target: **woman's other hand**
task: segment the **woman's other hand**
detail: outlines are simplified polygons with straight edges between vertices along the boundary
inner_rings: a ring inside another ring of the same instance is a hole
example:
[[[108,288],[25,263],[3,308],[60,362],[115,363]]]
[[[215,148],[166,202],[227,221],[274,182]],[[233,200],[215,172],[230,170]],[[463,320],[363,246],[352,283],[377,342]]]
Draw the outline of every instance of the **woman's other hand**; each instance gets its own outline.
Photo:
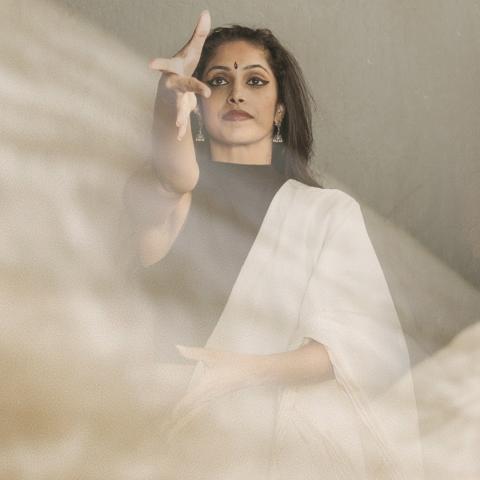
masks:
[[[196,406],[200,406],[206,402],[240,389],[261,385],[263,381],[264,356],[260,355],[239,353],[208,348],[177,346],[177,348],[184,357],[201,362],[206,369],[198,384],[191,388],[178,405],[178,410],[188,410]]]
[[[205,406],[211,401],[230,393],[245,388],[263,384],[262,363],[263,355],[244,354],[208,348],[177,346],[178,350],[186,358],[202,362],[205,369],[198,382],[189,388],[186,393],[178,402],[163,426],[167,441],[174,441],[176,432],[180,430]]]
[[[191,37],[187,43],[171,58],[156,58],[150,62],[150,68],[163,72],[159,86],[161,86],[166,90],[174,93],[177,111],[176,120],[176,125],[178,128],[178,140],[180,141],[186,133],[191,111],[195,109],[197,105],[196,94],[202,95],[207,99],[211,93],[210,87],[192,76],[199,61],[204,43],[211,27],[211,19],[208,10],[204,10],[201,14]]]
[[[269,385],[282,386],[315,383],[334,378],[334,372],[325,346],[309,338],[306,343],[294,350],[272,354],[247,354],[208,348],[177,346],[178,351],[186,358],[202,362],[205,368],[204,372],[196,384],[190,386],[186,393],[176,405],[165,426],[167,433],[167,438],[174,438],[175,433],[191,420],[208,402],[227,394],[246,388]]]
[[[176,414],[192,411],[203,406],[207,402],[224,395],[245,388],[266,385],[278,385],[282,386],[315,383],[334,378],[334,374],[327,350],[323,345],[309,338],[306,343],[294,350],[273,354],[246,354],[208,348],[177,346],[178,351],[186,358],[202,362],[206,370],[197,384],[190,388],[175,410]]]

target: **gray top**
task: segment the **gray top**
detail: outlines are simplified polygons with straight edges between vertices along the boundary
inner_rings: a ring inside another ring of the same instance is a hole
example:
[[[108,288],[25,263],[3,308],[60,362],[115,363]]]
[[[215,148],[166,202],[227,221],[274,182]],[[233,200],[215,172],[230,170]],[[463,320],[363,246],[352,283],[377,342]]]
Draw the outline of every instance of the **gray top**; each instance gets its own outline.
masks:
[[[166,256],[157,264],[140,270],[137,275],[138,284],[158,311],[158,340],[160,360],[165,362],[190,363],[177,352],[175,345],[203,346],[213,330],[224,307],[234,283],[257,234],[271,200],[284,181],[278,164],[264,165],[246,165],[218,162],[199,156],[200,179],[192,194],[192,202],[188,216],[173,246]]]

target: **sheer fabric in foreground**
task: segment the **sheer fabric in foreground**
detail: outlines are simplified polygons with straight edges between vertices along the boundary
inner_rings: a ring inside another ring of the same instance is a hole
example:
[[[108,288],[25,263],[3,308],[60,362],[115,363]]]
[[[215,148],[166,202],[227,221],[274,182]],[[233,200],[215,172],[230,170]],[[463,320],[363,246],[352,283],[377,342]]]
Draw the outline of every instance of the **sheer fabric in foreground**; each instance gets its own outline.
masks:
[[[327,347],[335,372],[334,380],[292,388],[260,387],[242,390],[217,399],[180,418],[171,418],[165,433],[169,441],[165,453],[170,468],[164,478],[199,479],[327,480],[396,479],[414,480],[423,478],[416,408],[407,347],[384,275],[366,230],[360,206],[353,198],[340,190],[314,188],[290,178],[276,193],[219,320],[206,346],[245,353],[269,354],[293,349],[312,338]],[[408,386],[400,399],[388,394],[390,388],[400,377]],[[190,385],[194,385],[203,375],[203,366],[197,364]]]

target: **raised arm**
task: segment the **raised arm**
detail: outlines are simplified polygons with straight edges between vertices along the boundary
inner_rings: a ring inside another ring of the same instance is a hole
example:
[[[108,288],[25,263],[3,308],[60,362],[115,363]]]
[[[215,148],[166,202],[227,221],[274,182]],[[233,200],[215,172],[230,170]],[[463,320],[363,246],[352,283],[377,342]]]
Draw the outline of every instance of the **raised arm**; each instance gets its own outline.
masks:
[[[188,213],[191,197],[191,192],[196,186],[199,174],[189,120],[190,114],[197,104],[196,93],[207,97],[211,94],[209,87],[191,76],[198,64],[205,39],[210,29],[211,20],[208,11],[203,11],[190,39],[180,51],[171,58],[157,58],[150,63],[150,67],[161,72],[155,103],[152,133],[152,154],[151,161],[144,164],[129,178],[124,191],[124,199],[132,224],[141,262],[145,265],[150,265],[162,259],[170,248]]]

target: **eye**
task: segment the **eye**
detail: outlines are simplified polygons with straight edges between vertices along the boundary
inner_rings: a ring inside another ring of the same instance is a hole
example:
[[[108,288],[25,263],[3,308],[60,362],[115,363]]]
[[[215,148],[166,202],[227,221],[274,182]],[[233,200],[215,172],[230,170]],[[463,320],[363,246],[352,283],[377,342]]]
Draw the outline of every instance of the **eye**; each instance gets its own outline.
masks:
[[[269,82],[258,77],[252,77],[247,83],[251,85],[256,87],[261,86],[263,86],[269,83]],[[254,83],[249,83],[253,81]]]
[[[226,81],[225,78],[221,77],[222,76],[217,76],[207,82],[209,85],[213,87],[225,85],[227,83],[218,83],[217,80],[221,80]]]

